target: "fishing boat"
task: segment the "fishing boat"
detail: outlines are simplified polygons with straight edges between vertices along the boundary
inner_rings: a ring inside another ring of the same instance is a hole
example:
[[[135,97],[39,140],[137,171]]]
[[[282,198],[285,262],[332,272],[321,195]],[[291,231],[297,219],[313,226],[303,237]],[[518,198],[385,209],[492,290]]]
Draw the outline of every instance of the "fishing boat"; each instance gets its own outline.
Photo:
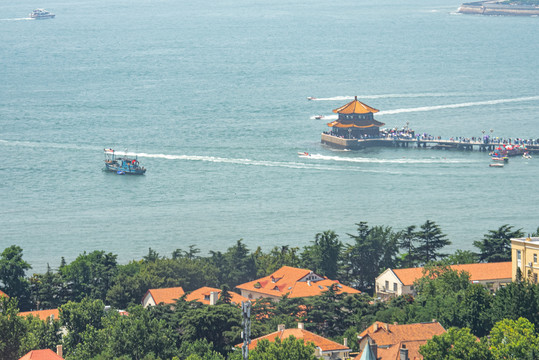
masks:
[[[36,9],[31,13],[30,12],[29,17],[35,19],[45,19],[54,18],[55,16],[55,14],[43,9]]]
[[[133,157],[128,157],[127,155],[121,156],[117,156],[114,150],[110,148],[104,149],[105,159],[105,166],[104,171],[113,172],[119,175],[142,175],[146,172],[146,168],[140,165],[137,156]]]

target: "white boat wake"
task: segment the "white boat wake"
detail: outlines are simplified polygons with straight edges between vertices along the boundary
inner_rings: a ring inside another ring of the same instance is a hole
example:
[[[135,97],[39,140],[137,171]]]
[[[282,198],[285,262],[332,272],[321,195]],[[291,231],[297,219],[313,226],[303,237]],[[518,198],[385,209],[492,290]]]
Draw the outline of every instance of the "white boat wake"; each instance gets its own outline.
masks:
[[[526,97],[507,99],[490,100],[486,101],[473,102],[469,102],[456,104],[452,104],[411,108],[399,109],[391,110],[381,111],[376,115],[382,115],[404,113],[414,112],[431,111],[443,109],[457,108],[477,106],[490,105],[495,105],[499,104],[516,102],[535,101],[539,100],[539,96],[533,96],[529,97]]]
[[[358,99],[372,99],[395,98],[410,98],[433,97],[461,96],[468,96],[468,94],[458,93],[419,93],[413,94],[389,94],[367,95],[357,95]],[[316,101],[335,101],[354,100],[356,96],[337,96],[333,97],[320,98],[312,97],[308,98],[309,100]]]

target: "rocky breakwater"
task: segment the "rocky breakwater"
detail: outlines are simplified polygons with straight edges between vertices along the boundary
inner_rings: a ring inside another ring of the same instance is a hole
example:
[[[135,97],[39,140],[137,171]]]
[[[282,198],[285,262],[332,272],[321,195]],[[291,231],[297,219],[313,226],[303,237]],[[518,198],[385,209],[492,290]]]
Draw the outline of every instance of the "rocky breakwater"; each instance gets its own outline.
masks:
[[[502,15],[525,16],[539,16],[539,6],[523,4],[492,1],[480,1],[476,2],[464,3],[458,9],[458,13],[470,14],[493,15]]]

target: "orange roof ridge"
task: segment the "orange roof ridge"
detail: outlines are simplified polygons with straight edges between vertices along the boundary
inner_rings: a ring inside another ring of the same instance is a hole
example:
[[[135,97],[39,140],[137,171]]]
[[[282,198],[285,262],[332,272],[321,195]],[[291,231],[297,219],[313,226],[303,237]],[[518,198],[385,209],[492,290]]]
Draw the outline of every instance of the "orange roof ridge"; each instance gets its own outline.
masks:
[[[53,351],[49,349],[43,349],[39,350],[32,350],[19,359],[20,360],[64,360],[64,359]]]
[[[19,316],[25,317],[30,315],[38,318],[41,320],[47,320],[52,316],[54,320],[58,320],[59,318],[59,310],[57,307],[56,309],[38,310],[31,311],[21,312],[18,313]]]
[[[168,288],[149,289],[144,297],[144,299],[149,292],[156,304],[164,303],[167,304],[173,304],[178,299],[182,297],[185,293],[182,287],[172,287]]]
[[[297,339],[303,339],[305,343],[312,342],[323,351],[349,350],[349,348],[341,344],[328,339],[318,335],[306,330],[297,328],[287,329],[277,331],[260,337],[252,340],[251,344],[249,346],[250,350],[254,349],[259,341],[265,339],[271,342],[274,342],[276,338],[283,340],[293,336]],[[240,346],[243,344],[239,344],[235,346]]]
[[[353,113],[358,114],[375,113],[379,112],[379,110],[369,106],[357,100],[357,96],[355,96],[355,99],[348,103],[338,108],[333,110],[334,113],[353,114]]]

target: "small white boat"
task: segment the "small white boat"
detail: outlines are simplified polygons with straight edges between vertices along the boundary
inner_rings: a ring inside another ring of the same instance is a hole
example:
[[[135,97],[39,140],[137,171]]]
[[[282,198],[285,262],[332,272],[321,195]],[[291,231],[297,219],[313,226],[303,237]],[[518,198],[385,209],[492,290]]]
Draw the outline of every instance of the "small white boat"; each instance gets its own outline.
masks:
[[[322,115],[316,115],[315,114],[314,119],[322,119],[325,117]]]
[[[55,14],[43,9],[36,9],[31,13],[29,14],[30,18],[37,19],[45,19],[54,18],[55,16]]]
[[[303,157],[308,157],[311,155],[307,152],[298,152],[298,156]]]
[[[504,167],[504,164],[502,163],[493,163],[488,165],[490,166],[488,167]]]
[[[527,152],[525,153],[521,156],[525,159],[530,159],[533,157],[528,153]]]
[[[315,97],[307,97],[308,100],[314,100],[318,98]]]

